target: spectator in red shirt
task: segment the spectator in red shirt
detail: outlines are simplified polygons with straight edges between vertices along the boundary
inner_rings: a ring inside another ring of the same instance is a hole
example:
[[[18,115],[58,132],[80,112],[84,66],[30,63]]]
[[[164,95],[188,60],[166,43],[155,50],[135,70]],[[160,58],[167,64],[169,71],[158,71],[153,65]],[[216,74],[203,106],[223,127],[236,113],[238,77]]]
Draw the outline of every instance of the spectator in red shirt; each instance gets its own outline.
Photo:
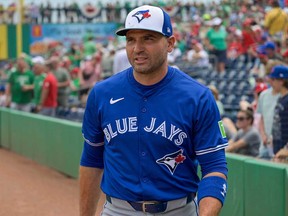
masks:
[[[239,56],[243,54],[244,49],[242,45],[242,34],[241,30],[238,30],[238,29],[232,32],[231,33],[231,39],[228,43],[227,54],[228,59],[233,61],[234,60],[238,58]]]
[[[250,50],[254,50],[257,45],[257,39],[255,33],[252,28],[252,19],[247,19],[243,22],[242,27],[242,40],[243,54],[244,52],[246,59],[245,57],[246,62],[245,60],[246,63],[252,56],[250,56]]]
[[[45,69],[46,77],[43,82],[42,93],[41,95],[40,104],[37,108],[40,114],[48,116],[56,117],[57,99],[58,88],[57,86],[58,84],[57,79],[53,73],[51,71],[51,62],[47,61]]]

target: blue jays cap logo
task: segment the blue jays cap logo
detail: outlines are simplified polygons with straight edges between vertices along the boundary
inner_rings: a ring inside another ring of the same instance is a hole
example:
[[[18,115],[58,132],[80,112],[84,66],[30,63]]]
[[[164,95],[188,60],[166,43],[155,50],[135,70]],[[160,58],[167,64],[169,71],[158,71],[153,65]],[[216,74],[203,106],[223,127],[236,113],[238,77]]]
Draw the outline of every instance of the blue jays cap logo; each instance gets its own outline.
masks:
[[[174,172],[179,164],[184,162],[183,161],[186,159],[186,156],[183,155],[183,149],[181,149],[176,152],[169,154],[168,154],[161,158],[156,161],[158,164],[162,164],[166,166],[169,170],[172,175],[174,174]]]
[[[143,19],[148,18],[152,15],[149,13],[149,10],[143,10],[141,11],[136,12],[133,16],[132,14],[132,17],[136,17],[138,21],[139,24]]]

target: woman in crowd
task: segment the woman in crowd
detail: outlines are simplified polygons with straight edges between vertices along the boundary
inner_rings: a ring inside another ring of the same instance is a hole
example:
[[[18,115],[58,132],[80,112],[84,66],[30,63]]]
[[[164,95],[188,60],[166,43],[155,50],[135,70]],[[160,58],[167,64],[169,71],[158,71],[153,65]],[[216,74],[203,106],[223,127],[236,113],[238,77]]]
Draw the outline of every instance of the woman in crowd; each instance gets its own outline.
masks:
[[[261,138],[259,133],[255,127],[253,127],[253,122],[254,120],[253,113],[252,109],[247,108],[249,109],[244,110],[240,110],[237,114],[237,120],[236,125],[239,130],[238,130],[236,134],[233,138],[229,140],[229,144],[227,148],[226,149],[227,152],[232,152],[255,157],[258,156],[259,152],[259,147],[261,143]]]

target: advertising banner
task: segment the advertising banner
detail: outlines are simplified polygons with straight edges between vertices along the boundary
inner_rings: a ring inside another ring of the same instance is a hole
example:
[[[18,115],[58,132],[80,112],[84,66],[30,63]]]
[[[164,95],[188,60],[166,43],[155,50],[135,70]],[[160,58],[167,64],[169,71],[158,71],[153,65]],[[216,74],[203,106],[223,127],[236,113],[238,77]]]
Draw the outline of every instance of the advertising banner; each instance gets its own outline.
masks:
[[[68,50],[72,43],[81,44],[86,40],[88,35],[92,36],[95,43],[99,43],[103,44],[107,43],[108,39],[115,36],[115,32],[118,24],[112,23],[90,23],[88,24],[51,24],[35,25],[31,25],[30,32],[30,55],[42,55],[46,53],[48,48],[49,44],[56,42],[62,43]]]

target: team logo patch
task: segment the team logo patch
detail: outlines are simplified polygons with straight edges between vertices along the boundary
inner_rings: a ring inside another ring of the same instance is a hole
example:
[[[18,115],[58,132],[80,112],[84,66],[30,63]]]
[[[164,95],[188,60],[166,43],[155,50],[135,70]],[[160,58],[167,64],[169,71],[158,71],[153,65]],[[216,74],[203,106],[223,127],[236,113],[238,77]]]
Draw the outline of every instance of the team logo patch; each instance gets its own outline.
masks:
[[[169,154],[168,154],[161,158],[156,161],[159,164],[165,165],[169,170],[172,175],[173,175],[178,165],[183,162],[186,158],[187,157],[183,155],[183,149],[180,149],[179,151]]]
[[[136,12],[133,16],[132,14],[132,17],[136,17],[138,21],[139,24],[143,19],[148,18],[152,15],[149,13],[149,10],[142,10],[144,11],[140,11]]]
[[[222,136],[222,138],[226,138],[226,134],[224,126],[222,121],[218,121],[218,125]]]

